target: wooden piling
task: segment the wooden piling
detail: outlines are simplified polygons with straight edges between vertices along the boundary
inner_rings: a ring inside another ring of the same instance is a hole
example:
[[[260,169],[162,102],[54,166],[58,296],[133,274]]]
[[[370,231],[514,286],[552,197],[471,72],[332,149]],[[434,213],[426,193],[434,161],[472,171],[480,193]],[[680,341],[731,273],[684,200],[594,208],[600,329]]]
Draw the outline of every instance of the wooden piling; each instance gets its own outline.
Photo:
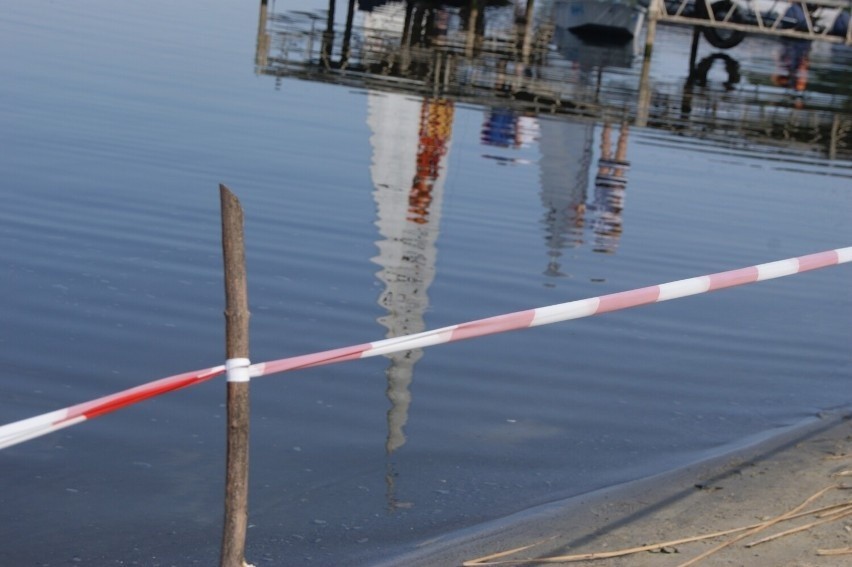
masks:
[[[640,81],[637,106],[636,126],[643,127],[647,125],[650,101],[650,94],[649,75],[657,22],[661,8],[659,3],[663,0],[650,0],[648,9],[646,34],[642,68],[640,75]]]
[[[268,59],[270,43],[270,37],[267,31],[268,9],[268,0],[260,0],[258,27],[255,62],[256,68],[256,73],[261,74],[268,64]]]
[[[247,524],[249,424],[249,381],[229,381],[227,383],[227,444],[224,523],[220,562],[221,567],[243,567]],[[225,311],[226,327],[226,359],[249,359],[249,319],[242,208],[236,196],[224,185],[220,185],[223,257],[226,307]]]

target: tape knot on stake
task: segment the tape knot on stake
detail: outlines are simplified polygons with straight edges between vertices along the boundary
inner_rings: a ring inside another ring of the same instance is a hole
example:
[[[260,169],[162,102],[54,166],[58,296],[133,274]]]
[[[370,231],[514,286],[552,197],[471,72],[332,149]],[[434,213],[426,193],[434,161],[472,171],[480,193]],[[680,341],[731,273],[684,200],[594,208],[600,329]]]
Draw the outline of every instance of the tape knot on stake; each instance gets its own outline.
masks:
[[[251,374],[250,373],[250,360],[247,358],[232,358],[225,361],[226,379],[229,382],[249,382]]]

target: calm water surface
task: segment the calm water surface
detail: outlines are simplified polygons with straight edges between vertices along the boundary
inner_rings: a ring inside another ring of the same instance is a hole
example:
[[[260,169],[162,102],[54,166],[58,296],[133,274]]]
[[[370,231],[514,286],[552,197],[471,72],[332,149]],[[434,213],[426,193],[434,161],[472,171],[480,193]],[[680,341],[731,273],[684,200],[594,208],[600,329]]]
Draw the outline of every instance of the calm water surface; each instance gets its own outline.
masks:
[[[219,1],[198,8],[160,1],[123,5],[95,0],[44,5],[0,0],[0,148],[0,361],[0,422],[5,423],[86,401],[167,375],[217,364],[223,359],[223,307],[217,184],[226,183],[240,196],[246,213],[253,361],[270,360],[845,246],[852,244],[852,152],[848,54],[815,45],[808,88],[799,95],[774,85],[776,43],[754,38],[718,57],[702,42],[703,80],[687,82],[690,31],[662,26],[643,107],[638,103],[640,64],[629,47],[601,60],[552,30],[527,66],[482,53],[439,76],[433,63],[405,72],[387,62],[383,79],[367,75],[370,41],[393,36],[394,24],[357,12],[348,65],[338,65],[346,9],[338,5],[332,61],[323,72],[321,37],[304,31],[325,26],[323,3],[276,2],[264,27],[270,38],[258,51],[258,6]],[[676,467],[829,408],[850,404],[852,290],[848,265],[770,282],[543,328],[254,380],[248,560],[271,565],[369,564],[441,535],[540,504]],[[209,565],[218,560],[224,457],[224,383],[214,380],[0,452],[0,565]],[[512,23],[510,9],[488,12],[487,36]],[[459,31],[458,12],[445,13],[447,42]]]

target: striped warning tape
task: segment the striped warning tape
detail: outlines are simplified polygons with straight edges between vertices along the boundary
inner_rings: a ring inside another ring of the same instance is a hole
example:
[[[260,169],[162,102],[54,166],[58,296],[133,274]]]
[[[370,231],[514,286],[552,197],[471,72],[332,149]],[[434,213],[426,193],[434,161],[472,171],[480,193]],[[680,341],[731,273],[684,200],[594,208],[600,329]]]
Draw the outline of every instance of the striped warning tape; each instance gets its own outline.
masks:
[[[450,326],[430,331],[251,365],[248,370],[250,376],[255,377],[398,352],[498,333],[560,322],[703,293],[795,274],[852,261],[852,246],[789,259],[611,294],[507,314]],[[6,425],[0,426],[0,450],[164,393],[206,381],[226,372],[223,365],[168,377],[102,398]]]
[[[275,373],[398,352],[498,333],[571,320],[647,304],[664,301],[794,274],[852,261],[852,246],[799,257],[622,292],[502,315],[419,333],[359,345],[251,365],[251,376],[261,376]]]
[[[165,393],[203,382],[225,372],[225,365],[207,369],[184,373],[164,378],[94,400],[8,424],[0,426],[0,450],[17,444],[99,416]]]

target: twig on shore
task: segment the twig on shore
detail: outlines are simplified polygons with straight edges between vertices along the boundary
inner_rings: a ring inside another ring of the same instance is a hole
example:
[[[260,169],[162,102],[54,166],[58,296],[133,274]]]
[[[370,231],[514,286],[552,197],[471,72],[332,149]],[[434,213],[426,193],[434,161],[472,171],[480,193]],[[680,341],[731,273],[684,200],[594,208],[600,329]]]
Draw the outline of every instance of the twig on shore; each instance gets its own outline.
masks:
[[[529,549],[548,540],[542,540],[529,545],[466,561],[462,565],[466,567],[474,567],[504,565],[521,565],[531,563],[565,563],[613,558],[685,544],[739,533],[740,535],[709,550],[679,566],[686,567],[693,565],[709,556],[730,546],[739,541],[782,522],[809,516],[815,516],[822,519],[751,543],[745,546],[750,547],[758,544],[811,528],[824,523],[828,523],[852,515],[852,502],[834,504],[806,511],[801,511],[829,490],[848,488],[841,485],[830,485],[815,493],[800,504],[787,512],[771,519],[747,526],[720,531],[708,534],[611,551],[519,559],[504,559],[508,556]],[[852,553],[852,548],[834,550],[820,550],[826,555],[837,555]]]
[[[832,556],[852,554],[852,547],[848,547],[844,548],[824,549],[818,549],[816,553],[820,556]]]
[[[837,485],[829,485],[811,496],[799,505],[791,510],[774,518],[762,523],[761,525],[709,550],[682,564],[678,567],[687,567],[696,563],[724,549],[745,538],[760,532],[782,521],[788,520],[799,512],[812,502],[827,492],[832,489],[837,488]]]
[[[745,547],[750,548],[763,543],[767,542],[796,533],[810,529],[819,525],[832,522],[852,515],[852,504],[848,504],[841,511],[828,515],[822,519],[814,522],[786,530],[765,538],[746,544]]]

